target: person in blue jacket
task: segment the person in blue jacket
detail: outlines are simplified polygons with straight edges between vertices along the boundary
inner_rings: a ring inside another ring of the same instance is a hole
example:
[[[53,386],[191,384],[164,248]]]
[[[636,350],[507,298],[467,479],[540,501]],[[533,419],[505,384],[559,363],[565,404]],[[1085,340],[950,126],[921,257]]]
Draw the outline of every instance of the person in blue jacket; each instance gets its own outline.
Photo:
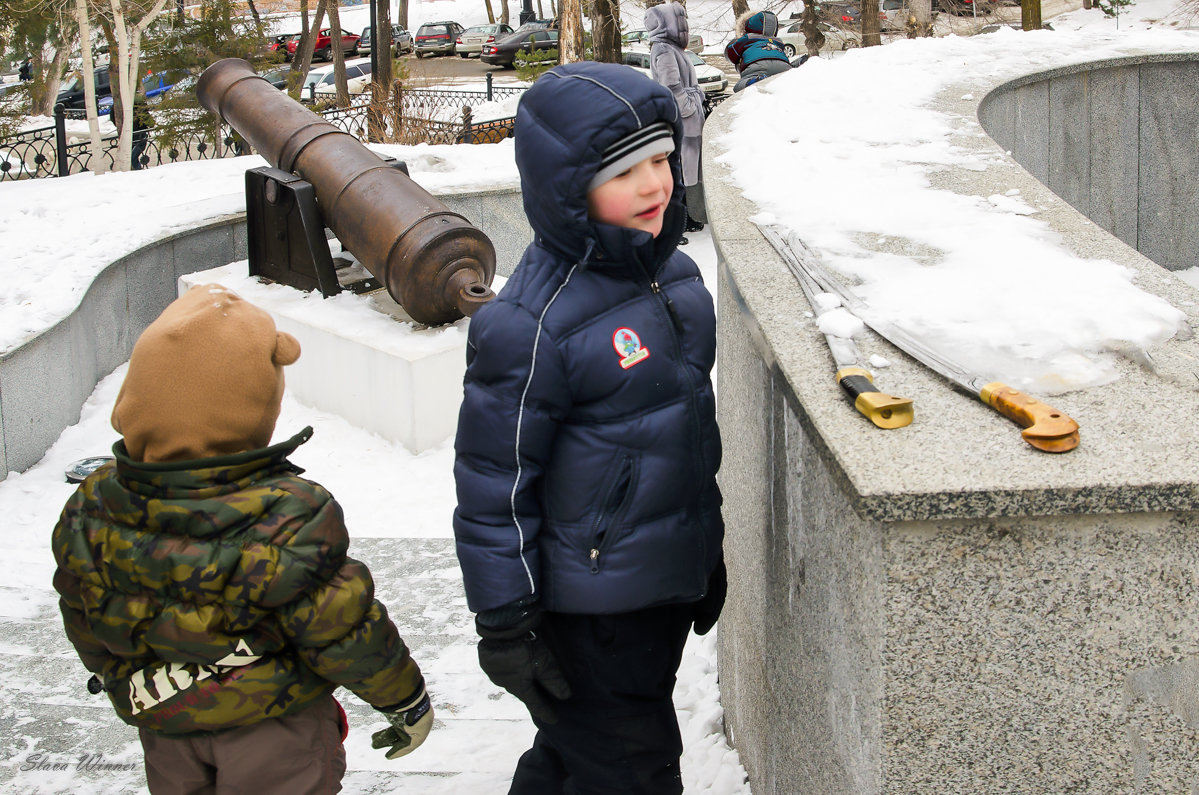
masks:
[[[778,31],[778,20],[773,11],[764,10],[759,12],[748,11],[739,16],[736,22],[737,37],[726,46],[725,55],[738,70],[740,78],[734,87],[734,92],[739,92],[750,85],[778,73],[788,71],[794,66],[786,55],[782,41],[776,38]]]
[[[586,62],[554,67],[539,79],[518,104],[514,147],[525,209],[535,237],[499,295],[470,319],[464,394],[456,439],[454,531],[469,609],[475,613],[480,666],[492,681],[525,702],[538,731],[515,771],[510,793],[679,793],[681,741],[671,695],[689,628],[701,634],[712,629],[724,600],[723,527],[716,476],[721,455],[710,372],[716,359],[713,300],[694,261],[676,249],[686,220],[679,150],[683,134],[677,103],[668,89],[622,65]]]

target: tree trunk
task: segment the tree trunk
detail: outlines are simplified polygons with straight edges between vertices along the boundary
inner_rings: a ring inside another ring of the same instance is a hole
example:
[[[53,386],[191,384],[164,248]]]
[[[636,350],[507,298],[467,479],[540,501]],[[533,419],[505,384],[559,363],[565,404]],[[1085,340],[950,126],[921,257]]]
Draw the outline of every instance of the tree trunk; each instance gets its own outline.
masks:
[[[881,45],[881,27],[879,15],[879,0],[862,0],[860,7],[862,34],[862,43],[864,47]]]
[[[294,99],[300,99],[305,88],[303,81],[309,70],[316,38],[324,18],[326,5],[326,0],[318,0],[313,25],[303,34],[293,57],[292,68],[289,77],[289,94]],[[294,78],[295,86],[291,85]]]
[[[564,0],[560,6],[561,11],[559,21],[559,63],[563,64],[583,61],[585,56],[580,0]]]
[[[749,6],[747,0],[732,0],[732,8],[734,20],[739,18],[743,14],[749,10]]]
[[[387,140],[384,120],[390,86],[392,82],[392,56],[394,45],[391,36],[390,3],[384,0],[376,4],[376,16],[372,23],[374,27],[372,33],[372,51],[377,53],[376,61],[377,69],[372,75],[370,108],[368,112],[367,136],[369,141],[380,142]]]
[[[398,16],[396,22],[406,30],[409,30],[408,19],[408,4],[407,0],[399,0],[398,5]]]
[[[538,18],[544,18],[544,13],[543,9],[542,0],[537,0],[537,10]]]
[[[819,26],[819,14],[815,3],[805,3],[801,19],[801,29],[804,33],[806,53],[811,57],[817,57],[825,42],[825,37]]]
[[[114,86],[114,104],[113,113],[117,112],[117,89],[126,101],[122,102],[117,153],[115,159],[114,170],[127,171],[131,169],[131,150],[133,126],[133,96],[139,85],[139,63],[141,38],[145,29],[165,7],[167,0],[157,0],[152,8],[134,24],[127,27],[120,0],[109,0],[113,15],[113,31],[118,47],[118,59],[116,65],[117,80]],[[110,54],[109,74],[111,83],[114,69]]]
[[[1041,0],[1022,0],[1021,5],[1022,14],[1021,18],[1022,24],[1022,29],[1026,31],[1035,30],[1040,30],[1042,25]]]
[[[46,48],[36,50],[31,56],[31,67],[34,77],[31,83],[31,110],[34,115],[53,116],[62,77],[68,61],[71,47],[70,40],[60,43],[46,67]]]
[[[908,38],[929,37],[933,36],[932,11],[932,0],[910,0],[908,11],[908,17],[905,21],[905,28]]]
[[[500,23],[506,25],[510,23],[510,17],[509,13],[508,0],[500,0],[501,6],[501,10]]]
[[[91,162],[98,167],[102,162],[102,146],[99,132],[95,86],[95,70],[90,46],[84,44],[81,48],[84,87],[85,105],[89,131]],[[76,19],[80,33],[80,41],[90,44],[91,36],[91,28],[85,0],[75,0]]]
[[[343,108],[349,106],[350,102],[345,66],[344,52],[342,46],[342,35],[339,18],[338,1],[327,4],[327,11],[330,21],[330,47],[332,55],[336,95],[336,105]]]
[[[493,8],[491,0],[484,0],[487,15],[488,23],[493,25],[495,22],[495,17]]]
[[[263,26],[261,18],[255,4],[254,0],[246,0],[250,12],[254,21],[256,31],[260,37],[263,35]]]
[[[622,59],[621,48],[619,6],[614,0],[595,0],[591,5],[591,22],[593,57],[596,62],[620,63]]]

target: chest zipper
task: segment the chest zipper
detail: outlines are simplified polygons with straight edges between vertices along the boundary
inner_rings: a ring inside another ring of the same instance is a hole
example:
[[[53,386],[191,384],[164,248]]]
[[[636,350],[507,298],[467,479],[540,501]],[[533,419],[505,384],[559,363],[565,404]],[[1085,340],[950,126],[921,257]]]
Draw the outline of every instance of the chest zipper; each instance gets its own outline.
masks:
[[[661,289],[659,284],[655,278],[650,281],[651,291],[663,301],[671,320],[672,324],[677,332],[682,333],[683,330],[681,320],[671,300]]]

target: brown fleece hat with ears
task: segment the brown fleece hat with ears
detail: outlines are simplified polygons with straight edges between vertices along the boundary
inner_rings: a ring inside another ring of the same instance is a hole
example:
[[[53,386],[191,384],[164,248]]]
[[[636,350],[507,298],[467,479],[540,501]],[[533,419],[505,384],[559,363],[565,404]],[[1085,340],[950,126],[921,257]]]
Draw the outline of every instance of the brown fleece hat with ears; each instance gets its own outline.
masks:
[[[299,359],[300,345],[292,335],[277,331],[272,317],[219,284],[197,285],[173,303],[141,334],[133,349],[126,377],[117,397],[110,422],[123,437],[130,457],[147,462],[194,460],[267,447],[278,417],[283,390],[283,367]]]

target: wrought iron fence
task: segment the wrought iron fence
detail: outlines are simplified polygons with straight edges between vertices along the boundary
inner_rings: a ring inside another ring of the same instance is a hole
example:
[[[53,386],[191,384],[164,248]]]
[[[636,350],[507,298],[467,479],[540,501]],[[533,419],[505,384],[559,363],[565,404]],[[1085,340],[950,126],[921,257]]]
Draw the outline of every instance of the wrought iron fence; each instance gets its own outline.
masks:
[[[407,89],[397,83],[388,103],[373,125],[370,121],[371,106],[368,95],[357,99],[347,108],[321,108],[310,93],[304,100],[333,125],[365,141],[372,140],[402,143],[460,144],[494,143],[512,136],[514,118],[473,121],[473,109],[487,102],[501,101],[522,94],[524,87],[494,87],[489,74],[485,91]],[[89,141],[68,142],[65,120],[86,118],[84,112],[57,107],[54,125],[24,131],[0,141],[0,182],[24,179],[63,176],[92,169],[93,152]],[[219,141],[212,140],[212,130],[197,130],[167,144],[148,131],[134,132],[133,169],[174,162],[212,159],[250,153],[250,148],[226,126]],[[117,138],[105,139],[99,155],[110,169],[116,161]]]

